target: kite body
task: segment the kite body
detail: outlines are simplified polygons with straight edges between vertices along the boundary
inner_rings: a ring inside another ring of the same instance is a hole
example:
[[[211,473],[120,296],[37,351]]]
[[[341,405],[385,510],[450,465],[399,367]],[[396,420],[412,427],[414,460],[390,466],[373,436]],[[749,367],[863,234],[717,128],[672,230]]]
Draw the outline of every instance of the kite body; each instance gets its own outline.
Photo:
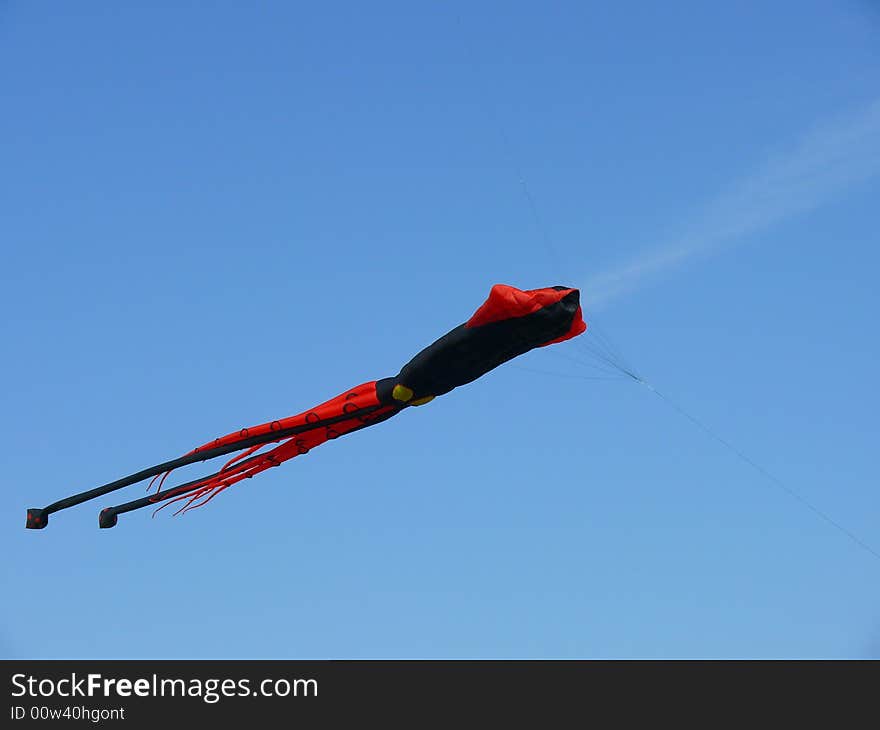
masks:
[[[393,381],[413,391],[413,400],[421,400],[445,394],[457,387],[471,382],[503,363],[538,347],[565,340],[582,333],[586,328],[581,313],[578,290],[561,287],[524,291],[505,285],[495,285],[487,300],[466,323],[460,325],[423,350],[405,365]]]
[[[181,457],[62,500],[41,509],[28,509],[26,528],[44,529],[50,514],[146,479],[160,479],[155,494],[101,511],[99,518],[100,527],[114,527],[120,514],[151,505],[163,506],[182,502],[179,513],[202,505],[230,486],[306,452],[327,441],[379,423],[412,406],[420,406],[460,386],[470,383],[498,366],[530,350],[570,339],[585,331],[578,290],[564,287],[524,290],[505,285],[495,285],[488,298],[468,321],[458,326],[414,356],[395,376],[364,383],[303,413],[234,432],[200,446]],[[174,468],[240,451],[215,474],[164,490],[162,484]]]

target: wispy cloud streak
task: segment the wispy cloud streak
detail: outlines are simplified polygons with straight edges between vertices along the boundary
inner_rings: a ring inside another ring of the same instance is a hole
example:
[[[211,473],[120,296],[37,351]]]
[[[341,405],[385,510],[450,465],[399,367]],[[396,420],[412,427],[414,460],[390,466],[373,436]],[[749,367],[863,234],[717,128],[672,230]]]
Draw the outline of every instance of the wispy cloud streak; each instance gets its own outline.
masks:
[[[766,161],[762,167],[725,191],[709,204],[697,221],[679,238],[667,246],[643,251],[630,261],[591,277],[583,288],[592,307],[596,308],[635,290],[646,280],[664,273],[696,257],[709,254],[743,240],[749,235],[818,206],[844,189],[880,173],[880,99],[865,108],[815,127],[802,136],[790,150]]]

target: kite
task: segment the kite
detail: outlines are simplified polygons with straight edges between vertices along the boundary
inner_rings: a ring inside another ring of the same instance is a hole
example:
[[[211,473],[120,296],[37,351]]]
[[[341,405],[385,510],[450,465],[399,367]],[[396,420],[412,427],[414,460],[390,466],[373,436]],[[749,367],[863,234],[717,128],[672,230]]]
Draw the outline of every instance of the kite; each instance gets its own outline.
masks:
[[[116,526],[119,515],[144,507],[178,504],[177,515],[205,504],[228,487],[305,453],[328,441],[383,422],[408,408],[419,406],[477,379],[500,365],[535,348],[563,342],[586,331],[577,289],[558,286],[527,291],[498,283],[470,319],[447,333],[413,357],[396,376],[365,382],[305,412],[237,431],[204,444],[184,455],[43,507],[27,509],[26,528],[45,529],[51,514],[151,478],[151,486],[159,479],[155,491],[141,498],[102,510],[98,516],[101,529]],[[240,451],[216,473],[163,490],[164,480],[174,469]]]

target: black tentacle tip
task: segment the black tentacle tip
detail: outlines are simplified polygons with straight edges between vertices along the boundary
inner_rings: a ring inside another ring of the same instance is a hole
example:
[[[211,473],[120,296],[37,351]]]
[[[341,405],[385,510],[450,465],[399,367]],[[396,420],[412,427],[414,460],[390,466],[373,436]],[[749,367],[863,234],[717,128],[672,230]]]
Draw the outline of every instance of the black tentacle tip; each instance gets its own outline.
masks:
[[[111,508],[104,508],[99,515],[99,528],[106,529],[116,526],[118,519],[117,513]]]
[[[31,508],[27,510],[26,529],[42,529],[46,527],[48,523],[48,514],[45,509],[35,508]]]

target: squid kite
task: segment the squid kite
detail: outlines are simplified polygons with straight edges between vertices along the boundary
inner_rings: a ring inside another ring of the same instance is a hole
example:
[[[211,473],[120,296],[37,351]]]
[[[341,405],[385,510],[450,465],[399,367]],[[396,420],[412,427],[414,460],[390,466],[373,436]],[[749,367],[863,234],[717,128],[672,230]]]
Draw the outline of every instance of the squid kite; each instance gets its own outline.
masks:
[[[185,455],[40,508],[28,509],[26,528],[39,529],[47,527],[49,515],[147,479],[159,480],[155,491],[142,498],[102,510],[98,518],[101,529],[116,526],[118,515],[149,506],[179,504],[176,514],[204,505],[223,490],[336,438],[382,422],[413,406],[420,406],[478,378],[507,361],[534,349],[571,339],[586,330],[577,289],[559,286],[526,291],[500,284],[493,287],[488,298],[469,319],[428,346],[407,363],[396,376],[363,383],[306,412],[237,431],[197,447]],[[239,452],[214,474],[162,490],[165,479],[175,468]]]

